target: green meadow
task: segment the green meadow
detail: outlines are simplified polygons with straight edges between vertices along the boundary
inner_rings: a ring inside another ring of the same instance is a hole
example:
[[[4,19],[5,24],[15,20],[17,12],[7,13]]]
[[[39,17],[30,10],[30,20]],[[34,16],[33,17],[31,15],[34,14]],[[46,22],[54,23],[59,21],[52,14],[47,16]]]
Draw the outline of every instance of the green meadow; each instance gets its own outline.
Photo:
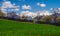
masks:
[[[34,24],[30,22],[24,22],[16,21],[8,20],[4,20],[0,19],[0,36],[60,36],[60,26],[51,25],[47,24]]]

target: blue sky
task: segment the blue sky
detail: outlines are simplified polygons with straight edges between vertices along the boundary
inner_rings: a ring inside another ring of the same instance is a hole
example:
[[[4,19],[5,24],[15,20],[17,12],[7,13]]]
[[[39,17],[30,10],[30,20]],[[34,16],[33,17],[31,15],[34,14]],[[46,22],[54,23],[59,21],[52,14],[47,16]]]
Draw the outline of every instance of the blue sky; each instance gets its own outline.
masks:
[[[27,7],[28,5],[32,8],[30,10],[28,9],[30,11],[35,12],[39,10],[41,10],[45,9],[50,10],[50,8],[60,8],[60,0],[9,0],[3,1],[5,0],[0,0],[0,7],[1,7],[3,2],[9,1],[13,4],[14,2],[17,7],[17,5],[21,7],[18,8],[20,9],[19,12],[23,11],[25,9],[22,9],[22,6],[26,5]],[[44,8],[40,6],[37,5],[37,3],[45,4],[46,6]],[[42,8],[43,8],[44,9],[42,9]]]

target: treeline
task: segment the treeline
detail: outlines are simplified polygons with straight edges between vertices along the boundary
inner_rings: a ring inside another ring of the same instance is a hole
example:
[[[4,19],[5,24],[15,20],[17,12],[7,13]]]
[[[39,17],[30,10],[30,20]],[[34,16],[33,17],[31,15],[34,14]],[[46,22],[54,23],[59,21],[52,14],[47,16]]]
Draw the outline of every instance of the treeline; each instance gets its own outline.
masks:
[[[51,15],[49,15],[43,16],[45,15],[41,16],[37,15],[37,16],[33,18],[29,16],[24,16],[24,15],[20,17],[18,14],[17,16],[15,12],[4,13],[0,11],[0,19],[6,19],[19,21],[27,22],[40,23],[49,24],[60,25],[60,13],[55,13]]]

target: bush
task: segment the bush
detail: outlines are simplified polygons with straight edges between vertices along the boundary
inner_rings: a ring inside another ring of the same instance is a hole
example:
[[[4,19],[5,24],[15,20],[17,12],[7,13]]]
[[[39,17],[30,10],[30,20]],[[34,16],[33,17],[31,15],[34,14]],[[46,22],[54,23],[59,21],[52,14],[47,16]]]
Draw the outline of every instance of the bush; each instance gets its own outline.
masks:
[[[45,23],[50,23],[52,19],[52,16],[45,16],[39,21]]]
[[[56,19],[57,23],[60,23],[60,17],[59,17]]]

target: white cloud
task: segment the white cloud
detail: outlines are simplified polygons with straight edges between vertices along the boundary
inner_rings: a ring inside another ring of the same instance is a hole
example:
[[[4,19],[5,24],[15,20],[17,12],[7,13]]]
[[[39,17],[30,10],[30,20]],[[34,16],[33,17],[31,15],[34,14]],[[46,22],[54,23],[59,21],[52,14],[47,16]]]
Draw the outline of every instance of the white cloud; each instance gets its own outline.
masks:
[[[50,10],[53,10],[53,8],[50,8]]]
[[[42,3],[37,3],[38,6],[42,7],[46,7],[46,4]]]
[[[5,8],[12,8],[13,6],[10,1],[5,1],[7,2],[3,2],[2,7]]]
[[[6,1],[2,3],[1,10],[3,10],[4,12],[5,8],[15,8],[15,10],[20,8],[18,7],[20,6],[15,6],[15,2],[13,5],[10,1]]]
[[[27,9],[30,10],[31,8],[31,6],[29,5],[24,5],[23,4],[22,9],[27,10]]]
[[[18,11],[20,10],[16,8],[15,10]]]
[[[41,7],[46,7],[46,4],[40,4]]]
[[[13,3],[14,6],[17,4]]]
[[[37,5],[40,6],[40,3],[38,1]]]
[[[60,8],[58,8],[59,9],[60,11]]]

